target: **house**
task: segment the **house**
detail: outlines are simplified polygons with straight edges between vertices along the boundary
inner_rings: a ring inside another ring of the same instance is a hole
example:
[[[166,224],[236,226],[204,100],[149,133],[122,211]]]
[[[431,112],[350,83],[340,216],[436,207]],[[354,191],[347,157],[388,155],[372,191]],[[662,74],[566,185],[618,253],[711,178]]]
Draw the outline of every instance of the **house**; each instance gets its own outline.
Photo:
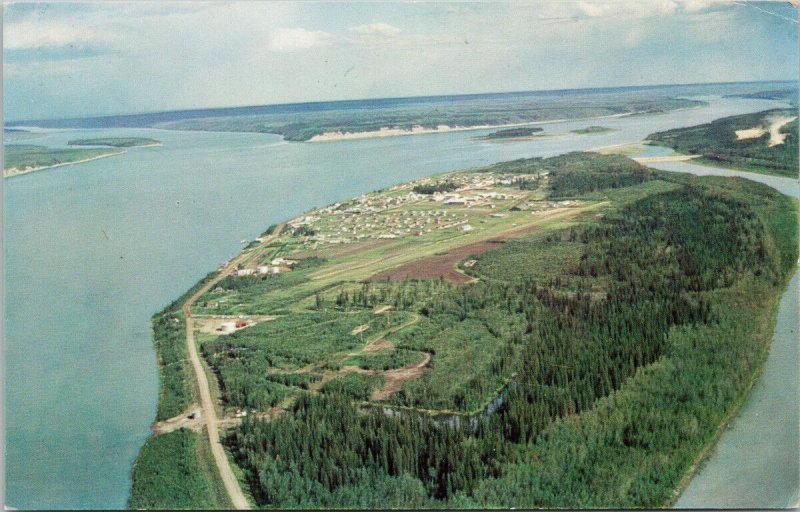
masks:
[[[255,273],[254,269],[239,269],[237,272],[237,276],[241,277],[246,276],[252,275]]]
[[[463,224],[460,229],[464,232],[468,232],[473,230],[474,228],[469,224]]]
[[[260,274],[266,274],[270,273],[270,268],[272,267],[266,266],[258,266],[257,268],[257,272]]]

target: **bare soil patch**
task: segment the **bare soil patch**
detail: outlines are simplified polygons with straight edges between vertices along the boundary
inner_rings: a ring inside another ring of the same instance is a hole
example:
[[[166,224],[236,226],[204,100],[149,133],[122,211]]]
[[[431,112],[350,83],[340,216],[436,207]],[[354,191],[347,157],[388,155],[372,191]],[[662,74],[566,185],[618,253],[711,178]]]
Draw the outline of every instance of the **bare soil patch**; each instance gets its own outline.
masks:
[[[454,248],[442,255],[437,255],[407,263],[401,266],[378,273],[370,279],[374,281],[397,280],[409,280],[413,279],[430,280],[442,278],[453,283],[465,283],[473,281],[473,278],[457,270],[456,265],[461,261],[469,257],[475,256],[501,247],[506,240],[539,230],[539,226],[528,226],[523,228],[506,232],[490,239]]]
[[[401,389],[403,384],[408,381],[420,378],[427,370],[431,357],[430,353],[425,352],[422,359],[417,363],[399,369],[383,371],[378,373],[385,378],[385,385],[381,389],[374,392],[371,399],[380,401],[389,399],[395,393]]]

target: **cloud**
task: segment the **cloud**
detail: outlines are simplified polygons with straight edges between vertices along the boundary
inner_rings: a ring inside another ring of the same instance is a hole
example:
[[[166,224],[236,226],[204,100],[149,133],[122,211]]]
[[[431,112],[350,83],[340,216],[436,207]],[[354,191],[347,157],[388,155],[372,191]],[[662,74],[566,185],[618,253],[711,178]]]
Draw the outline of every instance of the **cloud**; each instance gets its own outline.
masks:
[[[373,23],[371,24],[367,24],[350,27],[348,30],[353,33],[364,36],[372,36],[391,37],[395,36],[401,32],[401,29],[385,23]]]
[[[36,49],[47,49],[71,46],[79,46],[83,47],[95,44],[106,44],[114,42],[117,38],[112,32],[94,27],[81,26],[80,24],[58,23],[51,22],[47,23],[28,21],[6,24],[4,31],[3,44],[5,49],[13,50]]]
[[[649,0],[645,1],[639,0],[580,0],[576,5],[579,15],[591,18],[614,16],[621,16],[643,18],[657,16],[673,15],[677,13],[686,13],[690,14],[699,13],[718,6],[735,4],[734,0]],[[559,6],[562,10],[564,5]]]
[[[268,47],[271,51],[280,52],[289,52],[308,49],[320,46],[326,46],[331,44],[332,35],[324,31],[313,31],[302,28],[281,28],[274,32],[269,42]]]

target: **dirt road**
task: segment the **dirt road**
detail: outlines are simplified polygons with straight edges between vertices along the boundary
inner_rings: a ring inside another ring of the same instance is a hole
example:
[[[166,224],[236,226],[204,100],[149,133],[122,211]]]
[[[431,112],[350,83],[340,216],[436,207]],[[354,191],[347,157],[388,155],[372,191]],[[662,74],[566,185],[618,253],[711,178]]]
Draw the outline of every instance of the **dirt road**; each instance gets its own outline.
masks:
[[[191,305],[229,273],[240,261],[252,255],[248,253],[243,253],[232,261],[212,279],[186,300],[182,308],[186,321],[186,340],[188,353],[200,394],[202,414],[205,422],[212,453],[219,471],[220,476],[234,508],[238,509],[247,510],[251,508],[236,479],[219,438],[219,423],[211,394],[207,377],[199,357],[194,337],[194,321],[191,314]],[[278,226],[273,235],[263,241],[262,246],[267,244],[276,238],[280,233],[282,226]]]

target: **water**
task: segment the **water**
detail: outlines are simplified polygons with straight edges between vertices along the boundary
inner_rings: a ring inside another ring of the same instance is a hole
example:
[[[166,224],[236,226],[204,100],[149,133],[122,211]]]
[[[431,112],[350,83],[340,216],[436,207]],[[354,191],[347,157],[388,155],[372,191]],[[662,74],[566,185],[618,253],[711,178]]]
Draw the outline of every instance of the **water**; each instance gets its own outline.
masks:
[[[149,324],[150,316],[185,291],[201,277],[242,249],[238,241],[255,237],[271,224],[320,206],[386,186],[437,173],[533,155],[544,156],[637,140],[654,131],[706,122],[719,117],[783,106],[771,101],[716,98],[709,107],[665,114],[544,125],[547,132],[560,133],[598,123],[619,130],[601,135],[560,135],[513,143],[476,142],[470,138],[490,130],[313,144],[287,143],[272,135],[235,133],[173,132],[148,129],[117,129],[52,131],[34,140],[37,145],[62,146],[71,138],[103,136],[143,136],[164,141],[161,147],[130,149],[126,154],[4,180],[4,328],[6,448],[6,503],[17,508],[125,508],[129,493],[131,465],[146,438],[157,407],[157,372]]]

